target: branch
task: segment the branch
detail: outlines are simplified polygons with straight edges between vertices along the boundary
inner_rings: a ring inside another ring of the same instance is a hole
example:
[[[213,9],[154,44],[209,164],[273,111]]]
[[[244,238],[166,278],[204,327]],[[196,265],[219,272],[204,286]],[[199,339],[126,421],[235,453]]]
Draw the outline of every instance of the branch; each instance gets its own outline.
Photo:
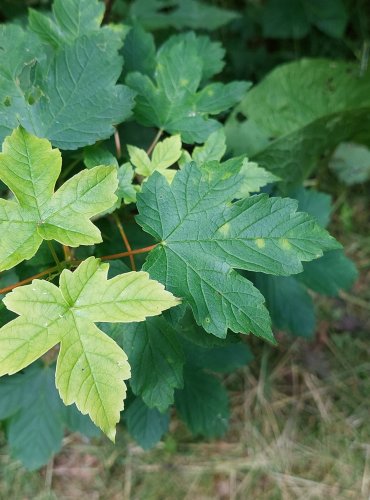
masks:
[[[55,266],[28,278],[18,282],[12,285],[10,285],[1,289],[0,290],[0,294],[4,294],[13,290],[13,289],[31,282],[34,280],[58,271],[59,270],[57,266]]]

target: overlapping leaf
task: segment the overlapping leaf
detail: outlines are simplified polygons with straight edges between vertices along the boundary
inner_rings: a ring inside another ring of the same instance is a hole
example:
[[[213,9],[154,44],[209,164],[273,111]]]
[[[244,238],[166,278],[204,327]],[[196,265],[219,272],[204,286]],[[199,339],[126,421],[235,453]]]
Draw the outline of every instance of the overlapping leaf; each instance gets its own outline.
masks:
[[[299,184],[318,164],[319,158],[334,149],[337,144],[355,137],[359,134],[364,135],[368,138],[370,107],[369,87],[370,71],[360,77],[357,64],[319,59],[304,59],[299,61],[280,66],[274,70],[258,85],[251,90],[228,121],[226,128],[229,148],[236,154],[247,154],[261,166],[281,177],[285,185]]]
[[[31,470],[36,469],[46,464],[50,459],[52,455],[60,450],[65,427],[74,432],[79,432],[91,436],[96,435],[100,432],[91,422],[89,418],[80,414],[73,405],[67,408],[63,404],[55,387],[55,369],[51,366],[46,366],[41,363],[35,363],[17,375],[10,377],[5,377],[0,380],[0,419],[6,420],[6,431],[11,454],[22,462],[24,466]]]
[[[164,283],[175,294],[186,299],[191,306],[197,321],[207,331],[221,337],[226,336],[227,327],[236,332],[246,333],[250,331],[263,338],[272,340],[269,317],[261,295],[248,280],[236,272],[234,268],[280,275],[294,274],[302,271],[302,261],[308,261],[320,257],[324,250],[337,248],[339,244],[307,214],[297,212],[297,202],[289,199],[269,198],[265,195],[253,196],[231,204],[242,177],[237,164],[235,174],[226,173],[217,162],[211,162],[201,169],[194,164],[189,164],[177,173],[171,185],[160,174],[154,173],[145,184],[138,198],[139,224],[161,243],[149,255],[145,267],[153,277]]]
[[[20,123],[29,131],[39,136],[48,138],[54,145],[64,149],[75,149],[108,137],[114,132],[113,125],[120,123],[130,114],[133,103],[133,92],[125,86],[116,84],[122,69],[122,60],[117,51],[122,44],[123,33],[110,27],[100,28],[103,10],[103,4],[97,0],[55,0],[52,17],[34,11],[30,12],[30,29],[24,30],[18,26],[5,26],[0,33],[0,45],[3,50],[3,56],[0,62],[1,78],[7,83],[0,92],[0,141]]]
[[[68,405],[75,403],[81,412],[90,416],[94,423],[98,426],[114,441],[115,425],[119,420],[126,391],[124,380],[130,377],[130,369],[126,355],[115,342],[95,326],[95,322],[120,322],[125,323],[141,321],[177,304],[177,300],[158,283],[149,279],[146,272],[130,272],[107,280],[108,265],[100,263],[99,259],[92,257],[82,263],[74,273],[64,270],[61,275],[59,288],[46,281],[34,280],[31,285],[18,288],[5,297],[4,302],[9,309],[18,314],[17,318],[0,329],[0,375],[12,374],[26,367],[54,346],[60,343],[56,374],[56,384],[64,403]]]
[[[208,115],[216,115],[228,109],[237,103],[244,95],[249,86],[246,82],[233,82],[228,84],[214,83],[200,89],[200,85],[206,74],[210,76],[219,71],[220,55],[217,51],[217,44],[212,43],[205,37],[198,38],[192,33],[171,38],[162,46],[157,55],[155,74],[155,81],[147,75],[136,72],[129,74],[126,80],[129,86],[137,92],[135,114],[138,121],[144,125],[157,127],[173,134],[180,133],[183,141],[188,143],[202,142],[221,125],[216,120],[210,119]],[[209,46],[210,54],[216,54],[207,61],[207,55],[198,49],[203,45]]]
[[[83,244],[93,244],[101,241],[100,230],[88,219],[111,207],[116,202],[117,174],[115,168],[101,166],[81,172],[67,181],[57,192],[53,193],[56,182],[61,170],[61,155],[57,149],[52,149],[48,140],[36,138],[19,126],[4,142],[3,151],[0,155],[0,179],[12,190],[16,199],[11,201],[0,199],[0,229],[1,233],[0,252],[0,270],[9,269],[24,260],[32,257],[38,249],[43,239],[50,240],[54,239],[65,245],[76,246]]]

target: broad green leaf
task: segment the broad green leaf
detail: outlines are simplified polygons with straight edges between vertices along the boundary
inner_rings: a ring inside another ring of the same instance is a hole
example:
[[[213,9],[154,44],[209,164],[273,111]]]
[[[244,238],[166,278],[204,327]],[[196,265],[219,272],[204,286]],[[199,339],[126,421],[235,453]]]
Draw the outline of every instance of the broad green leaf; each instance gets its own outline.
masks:
[[[321,256],[323,251],[338,248],[339,244],[307,214],[297,212],[297,202],[290,199],[270,198],[266,195],[257,195],[232,203],[236,188],[242,180],[237,162],[235,175],[223,171],[221,167],[213,164],[201,169],[193,163],[178,171],[171,185],[160,174],[154,173],[144,185],[142,192],[138,196],[138,223],[161,243],[149,255],[144,267],[153,278],[165,283],[169,290],[186,300],[190,305],[197,321],[205,330],[223,338],[228,328],[235,332],[246,333],[250,331],[263,338],[273,340],[267,312],[263,304],[263,298],[250,282],[234,270],[241,269],[279,275],[295,274],[302,271],[302,261],[309,261]]]
[[[52,8],[52,15],[47,15],[30,8],[29,19],[29,23],[31,30],[38,34],[43,40],[53,45],[62,46],[66,43],[71,43],[79,37],[93,33],[98,31],[102,22],[104,13],[104,7],[103,3],[97,0],[54,0]]]
[[[223,346],[209,347],[201,347],[185,340],[183,344],[187,362],[201,369],[210,370],[214,372],[226,373],[234,371],[239,368],[246,366],[253,360],[253,356],[249,348],[246,344],[240,342],[234,343],[227,343]]]
[[[30,11],[30,26],[33,31],[14,26],[8,26],[0,31],[0,41],[8,39],[2,46],[4,58],[0,63],[2,79],[5,84],[0,92],[0,98],[4,94],[0,102],[0,136],[1,140],[20,124],[35,135],[49,139],[54,145],[63,149],[75,149],[109,137],[114,131],[114,126],[129,116],[133,105],[133,92],[125,86],[116,84],[122,69],[122,59],[117,53],[122,44],[123,30],[107,26],[100,28],[104,5],[96,0],[55,0],[51,17],[35,11]]]
[[[271,171],[283,179],[283,184],[294,185],[298,184],[309,175],[318,164],[320,159],[329,153],[341,142],[354,138],[360,134],[369,137],[370,123],[370,104],[369,89],[370,70],[360,78],[357,64],[347,62],[318,59],[305,59],[280,66],[274,70],[259,84],[250,91],[228,121],[226,128],[228,145],[234,154],[246,154],[264,168]],[[242,120],[243,116],[249,119]]]
[[[195,367],[187,364],[184,371],[184,389],[176,391],[175,398],[176,409],[181,417],[193,434],[200,435],[210,438],[219,437],[225,433],[228,427],[229,413],[229,405],[227,393],[225,389],[218,379],[211,375],[207,374]]]
[[[69,180],[54,194],[54,188],[61,169],[61,156],[59,150],[51,148],[51,144],[47,140],[34,137],[19,126],[4,142],[3,151],[0,155],[0,178],[13,192],[16,198],[14,201],[0,199],[0,228],[1,232],[0,253],[0,270],[9,269],[25,259],[30,259],[37,251],[43,239],[50,240],[54,239],[63,244],[75,247],[83,244],[90,245],[101,241],[100,232],[89,219],[111,207],[117,199],[114,193],[117,186],[116,168],[102,166],[80,172]]]
[[[4,300],[5,306],[20,316],[0,329],[0,375],[12,374],[26,367],[55,345],[60,343],[60,351],[57,362],[56,384],[65,405],[75,403],[82,414],[89,414],[93,422],[98,426],[114,441],[115,425],[119,420],[126,391],[124,380],[130,377],[130,369],[126,355],[115,342],[95,326],[93,322],[120,322],[125,323],[143,321],[146,317],[157,315],[163,310],[175,305],[179,302],[158,283],[149,279],[148,274],[143,272],[131,272],[107,279],[109,265],[100,263],[99,259],[91,257],[79,266],[75,272],[64,270],[61,275],[59,288],[46,281],[34,280],[31,285],[16,288]]]
[[[157,409],[163,413],[174,401],[174,389],[182,387],[182,370],[184,362],[184,357],[181,346],[178,340],[176,331],[163,317],[155,317],[141,323],[126,325],[124,329],[115,329],[114,338],[127,354],[132,372],[130,386],[134,394],[140,396],[148,407]]]
[[[343,250],[333,250],[335,251],[326,252],[320,259],[304,264],[304,272],[296,277],[309,288],[321,294],[332,296],[337,296],[340,290],[349,290],[358,277],[358,273],[355,264],[344,255]]]
[[[348,185],[353,185],[368,181],[370,178],[370,149],[366,146],[354,143],[344,143],[346,142],[340,144],[335,150],[329,162],[330,169],[338,176],[339,180]]]
[[[156,408],[149,408],[140,398],[136,398],[130,405],[123,415],[128,431],[130,434],[144,450],[152,448],[162,437],[168,430],[169,426],[169,415],[161,413]]]
[[[122,51],[124,59],[124,73],[125,75],[131,72],[137,71],[144,74],[152,75],[155,67],[155,58],[156,52],[154,38],[152,34],[144,31],[140,24],[135,24],[130,30],[125,39]]]
[[[206,140],[203,146],[195,147],[192,153],[192,158],[199,166],[206,162],[214,160],[216,161],[220,161],[226,151],[226,139],[224,130],[225,129],[221,128],[211,134]]]
[[[245,159],[240,170],[240,174],[244,177],[239,188],[236,195],[237,198],[243,198],[247,197],[252,193],[258,193],[261,189],[263,187],[270,183],[276,182],[280,180],[278,177],[263,168],[259,167],[257,163],[248,161],[248,159]]]
[[[168,28],[173,27],[177,29],[181,29],[185,28],[196,29],[215,30],[228,23],[239,16],[235,11],[220,8],[214,5],[210,5],[200,0],[174,0],[171,2],[169,12],[163,12],[164,3],[159,0],[135,0],[131,7],[130,13],[132,18],[138,21],[145,27],[151,30]]]
[[[53,369],[39,365],[33,365],[23,373],[10,377],[6,377],[0,380],[0,418],[7,418],[7,434],[9,447],[13,457],[19,459],[26,468],[33,470],[45,465],[50,459],[52,455],[60,450],[64,431],[64,415],[65,409],[55,388],[54,379],[55,374]]]
[[[257,273],[255,283],[266,299],[266,303],[272,319],[274,328],[287,331],[296,336],[310,338],[313,336],[315,328],[315,313],[312,300],[305,288],[295,277],[278,277],[265,275]]]
[[[126,80],[129,86],[137,92],[135,112],[135,116],[139,123],[148,126],[155,126],[172,134],[180,133],[183,141],[187,143],[204,142],[209,135],[221,126],[217,121],[209,118],[209,115],[217,114],[228,109],[240,101],[249,86],[247,82],[234,82],[227,84],[216,83],[198,90],[204,75],[202,54],[198,53],[198,44],[196,36],[192,33],[168,40],[158,51],[156,61],[155,78],[136,72],[129,74]]]
[[[71,405],[65,408],[65,413],[64,418],[66,426],[70,432],[79,433],[86,437],[91,438],[101,436],[101,431],[95,426],[87,415],[83,415],[78,410],[75,405]]]

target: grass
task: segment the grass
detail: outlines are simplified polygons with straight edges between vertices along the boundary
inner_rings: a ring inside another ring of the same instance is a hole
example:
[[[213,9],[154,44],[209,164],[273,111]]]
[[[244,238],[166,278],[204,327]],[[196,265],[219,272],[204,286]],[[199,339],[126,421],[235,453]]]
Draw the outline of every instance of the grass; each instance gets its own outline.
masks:
[[[154,450],[145,453],[122,435],[116,448],[106,443],[91,443],[79,441],[72,436],[67,438],[63,452],[53,463],[39,473],[27,473],[8,457],[4,448],[0,460],[0,498],[25,499],[143,499],[147,500],[198,499],[320,499],[326,497],[339,499],[368,498],[370,494],[370,428],[368,396],[370,392],[370,343],[364,332],[353,336],[344,332],[331,334],[325,341],[320,340],[310,346],[298,340],[292,344],[286,339],[278,353],[265,347],[260,362],[228,377],[226,382],[230,390],[232,402],[232,422],[229,434],[223,439],[213,443],[195,442],[180,423],[174,418],[172,434]]]

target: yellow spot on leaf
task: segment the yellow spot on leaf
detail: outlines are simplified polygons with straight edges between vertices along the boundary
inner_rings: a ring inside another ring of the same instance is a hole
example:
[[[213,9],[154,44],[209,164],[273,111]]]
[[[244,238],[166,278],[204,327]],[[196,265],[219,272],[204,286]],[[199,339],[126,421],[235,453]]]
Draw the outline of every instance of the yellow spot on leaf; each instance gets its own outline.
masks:
[[[223,235],[225,236],[229,234],[230,230],[230,224],[228,223],[226,223],[220,227],[218,231]]]
[[[265,240],[262,238],[257,238],[255,241],[255,242],[257,246],[257,247],[261,249],[265,247]]]
[[[185,87],[189,84],[189,80],[185,79],[181,79],[180,81],[180,85],[183,87]]]
[[[291,247],[291,245],[287,238],[281,238],[280,240],[280,244],[281,248],[285,250],[289,250]]]

